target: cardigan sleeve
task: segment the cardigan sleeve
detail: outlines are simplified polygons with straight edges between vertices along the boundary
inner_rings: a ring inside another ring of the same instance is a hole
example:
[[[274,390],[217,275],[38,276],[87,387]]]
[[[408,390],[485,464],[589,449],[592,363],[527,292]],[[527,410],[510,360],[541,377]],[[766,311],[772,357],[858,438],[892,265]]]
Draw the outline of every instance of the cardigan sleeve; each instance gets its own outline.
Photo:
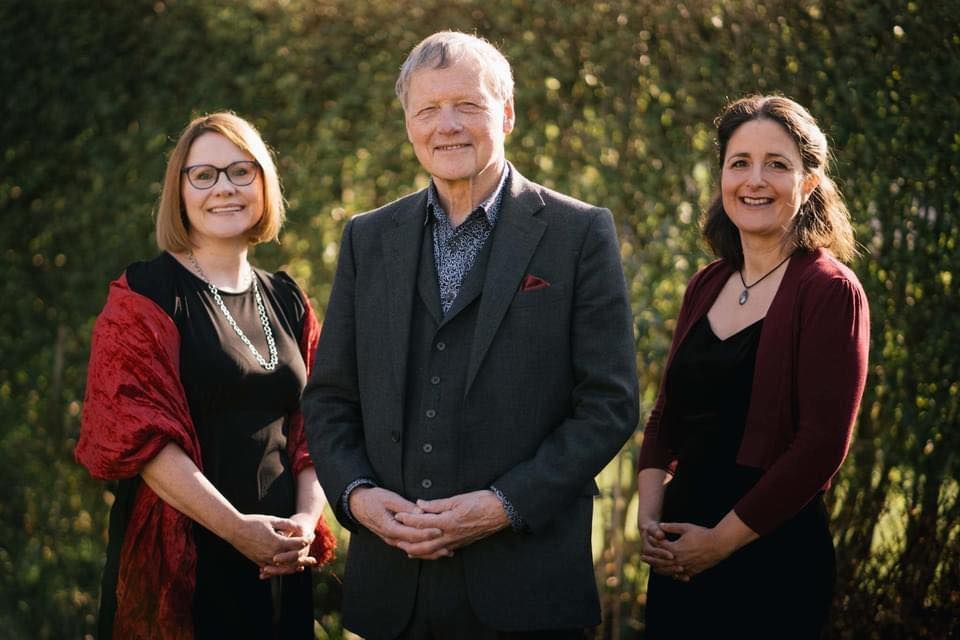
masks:
[[[759,481],[734,507],[735,513],[760,536],[769,533],[798,512],[821,490],[827,487],[846,455],[866,380],[869,342],[869,308],[864,292],[856,280],[840,274],[827,278],[816,278],[800,290],[798,303],[799,329],[795,337],[794,404],[794,434],[786,449],[766,471]]]

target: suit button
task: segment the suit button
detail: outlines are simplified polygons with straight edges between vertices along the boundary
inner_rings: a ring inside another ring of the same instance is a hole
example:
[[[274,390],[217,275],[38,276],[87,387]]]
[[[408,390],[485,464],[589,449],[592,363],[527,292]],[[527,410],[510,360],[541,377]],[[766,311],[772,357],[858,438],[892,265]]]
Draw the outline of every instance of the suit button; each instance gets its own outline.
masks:
[[[393,430],[390,435],[391,439],[394,443],[399,443],[400,441],[400,435],[399,431]]]
[[[432,444],[428,443],[424,443],[422,447],[422,451],[427,454],[431,453],[433,449]]]
[[[430,382],[432,385],[436,385],[440,383],[440,377],[438,376],[433,376],[430,378]]]
[[[428,409],[425,414],[427,418],[431,418],[431,419],[435,417],[437,413],[434,409]]]
[[[424,479],[421,481],[421,485],[424,489],[428,489],[432,487],[432,481],[429,479]]]
[[[444,351],[447,345],[443,342],[438,342],[436,346],[437,350],[440,351]]]

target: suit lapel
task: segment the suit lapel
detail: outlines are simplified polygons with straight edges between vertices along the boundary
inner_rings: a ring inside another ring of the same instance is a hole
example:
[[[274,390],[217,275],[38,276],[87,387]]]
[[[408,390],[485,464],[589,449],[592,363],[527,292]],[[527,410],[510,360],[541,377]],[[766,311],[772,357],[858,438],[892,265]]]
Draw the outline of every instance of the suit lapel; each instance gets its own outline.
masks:
[[[394,377],[397,383],[397,397],[404,397],[413,297],[416,284],[421,240],[423,236],[423,216],[426,209],[426,189],[409,207],[394,214],[395,226],[383,232],[382,239],[386,262],[383,266],[386,275],[389,316],[386,320],[391,344],[394,351],[391,361],[394,366]]]
[[[532,184],[513,169],[509,193],[503,200],[500,216],[490,239],[492,243],[478,311],[473,345],[468,366],[465,393],[469,391],[484,358],[508,308],[521,283],[522,278],[546,228],[547,224],[534,216],[544,205],[544,201]]]
[[[425,226],[423,230],[417,279],[417,288],[421,299],[436,324],[440,324],[442,320],[442,309],[440,299],[438,280],[436,270],[432,236],[429,226]]]

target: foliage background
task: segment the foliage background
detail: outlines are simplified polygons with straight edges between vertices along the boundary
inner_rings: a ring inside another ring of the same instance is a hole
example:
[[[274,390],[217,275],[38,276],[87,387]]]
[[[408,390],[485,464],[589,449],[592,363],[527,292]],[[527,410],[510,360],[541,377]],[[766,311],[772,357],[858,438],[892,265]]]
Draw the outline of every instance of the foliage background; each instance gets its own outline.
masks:
[[[285,268],[312,292],[320,313],[328,296],[339,235],[345,219],[426,184],[405,137],[392,86],[400,62],[417,40],[442,27],[473,31],[500,45],[515,66],[518,128],[508,141],[508,155],[526,176],[612,209],[617,217],[635,317],[644,409],[652,404],[685,281],[709,259],[696,228],[716,176],[711,120],[727,100],[751,92],[782,92],[808,106],[833,138],[839,182],[846,194],[865,253],[854,266],[870,296],[873,327],[870,379],[852,452],[830,497],[840,567],[833,635],[837,638],[948,638],[960,633],[960,501],[958,497],[960,318],[957,248],[960,202],[960,30],[958,0],[736,0],[536,2],[532,0],[242,0],[8,0],[0,4],[0,259],[2,263],[0,345],[0,637],[81,638],[93,633],[110,493],[73,462],[92,321],[105,299],[106,285],[129,262],[153,255],[152,216],[168,148],[190,116],[227,107],[253,120],[278,152],[291,214],[280,244],[258,248],[255,261],[268,268]],[[646,572],[638,560],[632,461],[641,433],[600,477],[605,494],[597,505],[595,548],[604,608],[603,638],[641,638]],[[338,614],[342,554],[317,586],[318,637],[341,637]]]

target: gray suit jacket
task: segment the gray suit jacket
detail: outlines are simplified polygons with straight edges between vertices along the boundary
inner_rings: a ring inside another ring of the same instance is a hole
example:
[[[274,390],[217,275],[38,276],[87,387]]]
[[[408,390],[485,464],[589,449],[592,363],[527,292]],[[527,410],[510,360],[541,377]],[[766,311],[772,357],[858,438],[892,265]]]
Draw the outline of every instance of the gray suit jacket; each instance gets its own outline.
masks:
[[[469,360],[461,430],[460,493],[496,486],[510,499],[529,527],[527,534],[506,530],[459,550],[471,603],[481,621],[500,630],[584,627],[599,624],[599,607],[590,547],[594,478],[633,433],[638,417],[636,369],[632,322],[611,213],[554,192],[526,180],[515,169],[494,232]],[[338,267],[313,370],[303,400],[309,446],[324,492],[335,503],[352,480],[369,476],[386,488],[403,494],[400,447],[395,443],[403,425],[410,324],[427,194],[423,190],[351,220],[344,231]],[[354,530],[348,553],[343,610],[345,626],[371,638],[396,636],[406,625],[416,592],[419,563],[350,522],[337,510],[342,523]],[[528,274],[546,281],[551,286],[523,292],[521,285]]]

